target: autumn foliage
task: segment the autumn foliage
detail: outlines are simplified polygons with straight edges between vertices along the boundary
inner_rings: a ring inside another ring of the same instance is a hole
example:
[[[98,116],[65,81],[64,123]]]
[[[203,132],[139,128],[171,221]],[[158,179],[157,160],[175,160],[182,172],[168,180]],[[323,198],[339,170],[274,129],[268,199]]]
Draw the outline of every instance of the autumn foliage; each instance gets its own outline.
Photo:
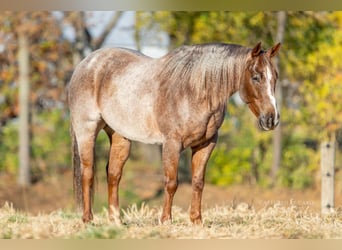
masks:
[[[280,170],[274,178],[270,175],[272,159],[272,133],[260,133],[254,123],[254,119],[245,105],[241,105],[239,98],[234,97],[228,102],[226,119],[221,129],[219,142],[208,167],[208,181],[220,185],[228,185],[234,183],[249,183],[267,186],[274,184],[297,188],[315,186],[319,163],[319,142],[328,139],[337,141],[338,148],[335,168],[341,168],[342,120],[342,12],[286,12],[287,17],[282,47],[279,57],[279,81],[283,94],[281,104],[282,142],[282,156]],[[25,34],[29,40],[30,60],[30,81],[31,85],[30,100],[31,124],[31,170],[38,179],[47,174],[70,169],[70,146],[67,103],[66,98],[67,85],[71,74],[76,64],[90,51],[101,47],[106,37],[115,26],[122,13],[118,13],[105,27],[103,37],[93,37],[89,30],[89,25],[86,21],[88,13],[78,12],[3,12],[0,16],[0,94],[0,171],[15,175],[18,170],[17,142],[18,92],[18,66],[17,57],[19,32]],[[136,12],[135,38],[146,43],[156,38],[160,32],[167,32],[170,50],[183,44],[217,42],[236,43],[251,46],[261,40],[265,48],[274,44],[278,25],[275,12],[163,12]],[[99,159],[107,156],[101,141],[97,153]],[[74,32],[74,39],[67,38],[64,32],[66,26]],[[143,160],[144,156],[135,157],[139,153],[131,152],[135,161]]]

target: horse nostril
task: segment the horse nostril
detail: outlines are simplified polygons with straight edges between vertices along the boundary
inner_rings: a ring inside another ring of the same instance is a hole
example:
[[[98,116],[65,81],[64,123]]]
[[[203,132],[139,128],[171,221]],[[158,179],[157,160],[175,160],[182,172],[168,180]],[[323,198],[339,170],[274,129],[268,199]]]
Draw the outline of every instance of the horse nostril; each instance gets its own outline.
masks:
[[[263,115],[259,117],[259,121],[258,122],[259,128],[260,128],[265,131],[269,130],[270,129],[269,122],[269,118]]]
[[[272,114],[267,120],[267,126],[268,128],[272,128],[273,126],[274,120]]]
[[[269,115],[263,115],[259,117],[259,126],[262,130],[266,130],[265,131],[274,129],[279,123],[279,118],[278,120],[279,115],[271,114],[267,114]]]

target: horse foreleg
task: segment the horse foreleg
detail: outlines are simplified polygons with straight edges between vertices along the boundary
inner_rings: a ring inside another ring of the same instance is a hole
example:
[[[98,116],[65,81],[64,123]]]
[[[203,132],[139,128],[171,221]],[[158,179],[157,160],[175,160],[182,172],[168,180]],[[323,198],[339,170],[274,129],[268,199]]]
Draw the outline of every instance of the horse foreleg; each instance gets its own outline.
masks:
[[[216,144],[217,138],[217,133],[207,144],[192,148],[192,165],[191,163],[192,171],[192,196],[190,212],[190,220],[195,224],[201,224],[202,222],[201,208],[202,194],[204,186],[205,173],[206,165],[213,150]]]
[[[130,141],[117,134],[109,128],[105,128],[106,131],[110,139],[111,144],[109,158],[107,165],[107,173],[108,195],[109,219],[113,221],[117,224],[121,224],[120,217],[118,192],[119,188],[119,183],[121,179],[123,167],[125,163],[128,158],[130,152],[130,148],[131,144]]]
[[[161,219],[161,223],[166,223],[164,222],[172,221],[172,215],[171,213],[173,198],[178,186],[178,166],[180,154],[180,144],[173,141],[169,141],[163,144],[162,157],[162,161],[164,172],[164,201],[162,214]]]

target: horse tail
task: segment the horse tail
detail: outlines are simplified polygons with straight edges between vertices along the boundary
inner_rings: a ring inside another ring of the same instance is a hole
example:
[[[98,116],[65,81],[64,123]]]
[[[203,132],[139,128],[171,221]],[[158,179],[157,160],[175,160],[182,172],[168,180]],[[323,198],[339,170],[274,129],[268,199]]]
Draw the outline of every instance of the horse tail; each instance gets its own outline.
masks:
[[[82,172],[81,168],[80,157],[78,148],[77,139],[72,125],[71,123],[70,129],[71,141],[72,139],[71,148],[72,153],[73,175],[73,180],[74,196],[77,204],[79,208],[81,207],[83,202],[82,189]]]

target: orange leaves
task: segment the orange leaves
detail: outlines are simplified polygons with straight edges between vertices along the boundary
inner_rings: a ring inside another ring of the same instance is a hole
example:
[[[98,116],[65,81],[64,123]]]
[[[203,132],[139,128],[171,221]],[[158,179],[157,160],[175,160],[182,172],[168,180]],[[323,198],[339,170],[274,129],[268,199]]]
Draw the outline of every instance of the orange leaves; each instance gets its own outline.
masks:
[[[14,67],[9,67],[4,70],[1,70],[0,73],[0,77],[1,81],[5,82],[5,83],[9,82],[15,77],[16,73],[16,71]]]
[[[69,61],[72,61],[71,45],[63,40],[61,34],[61,27],[52,13],[36,11],[34,12],[5,12],[0,15],[0,21],[3,25],[0,28],[0,43],[3,48],[0,55],[0,97],[7,99],[6,105],[14,105],[17,93],[18,71],[18,64],[17,60],[18,48],[18,43],[17,39],[19,32],[26,36],[29,42],[30,70],[30,80],[32,89],[31,94],[31,103],[35,103],[38,98],[44,98],[50,88],[61,88],[60,95],[64,89],[64,81],[68,76],[70,69],[70,65]],[[55,101],[62,99],[61,96],[48,97],[45,98],[54,98]],[[3,105],[0,108],[0,114],[4,110]]]

